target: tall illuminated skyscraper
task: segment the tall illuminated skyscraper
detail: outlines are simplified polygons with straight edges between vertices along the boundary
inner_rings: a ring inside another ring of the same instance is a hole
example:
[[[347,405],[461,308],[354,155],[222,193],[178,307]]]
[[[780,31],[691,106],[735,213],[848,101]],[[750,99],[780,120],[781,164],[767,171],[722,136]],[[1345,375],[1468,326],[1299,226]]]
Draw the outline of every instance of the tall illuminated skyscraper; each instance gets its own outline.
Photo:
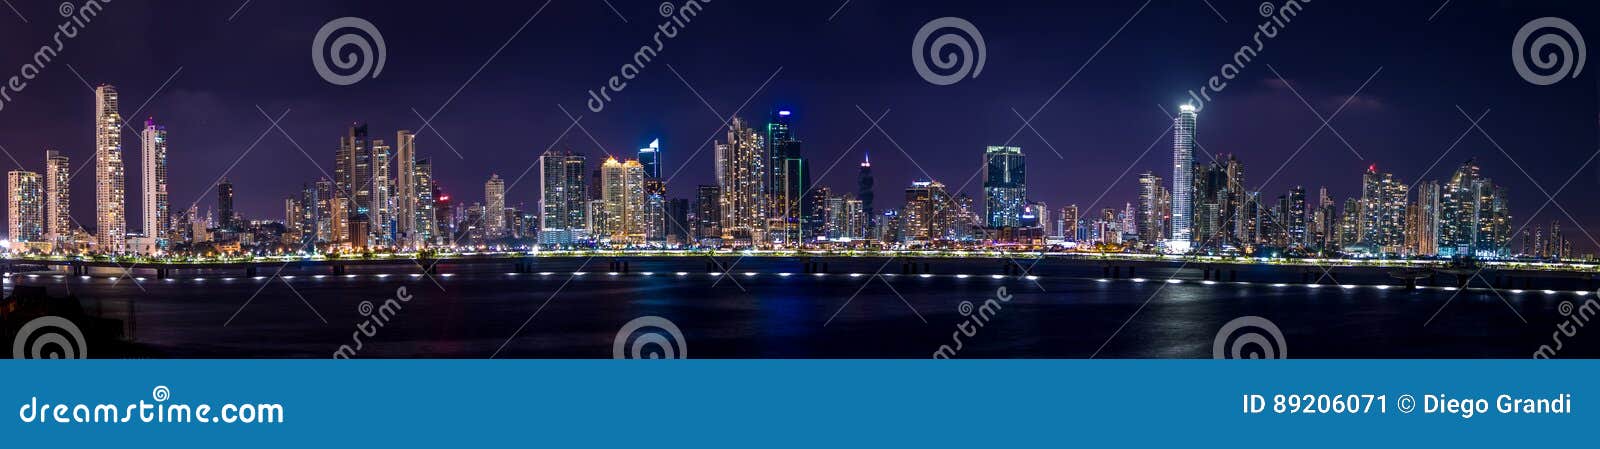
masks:
[[[409,236],[409,244],[412,248],[421,249],[433,246],[438,235],[438,226],[435,219],[435,202],[433,188],[433,166],[430,159],[419,159],[412,163],[410,186],[409,199],[411,205],[410,220],[413,227]]]
[[[764,237],[767,212],[766,184],[768,179],[768,155],[764,154],[761,135],[739,118],[734,118],[727,136],[727,141],[716,145],[716,171],[720,192],[723,235],[737,241],[747,240],[753,244],[761,242]]]
[[[559,151],[551,150],[540,156],[540,238],[540,243],[547,245],[571,245],[586,238],[588,192],[585,177],[587,171],[586,158],[570,151]]]
[[[1187,252],[1191,246],[1193,217],[1193,151],[1197,120],[1197,109],[1192,104],[1180,105],[1180,114],[1174,118],[1173,131],[1174,135],[1172,205],[1172,232],[1166,248],[1169,252],[1182,253]]]
[[[873,193],[875,181],[872,174],[872,168],[869,155],[864,153],[863,160],[860,165],[857,178],[858,182],[858,186],[857,197],[861,203],[862,213],[866,220],[862,224],[864,228],[863,232],[869,231],[873,224],[872,221],[874,217],[874,193]]]
[[[100,85],[96,90],[96,237],[99,253],[124,253],[127,248],[125,169],[123,160],[121,130],[123,122],[119,112],[119,97],[116,88],[110,85]]]
[[[395,240],[396,204],[393,194],[394,187],[391,176],[392,149],[383,139],[373,140],[371,183],[371,208],[369,228],[373,237],[370,241],[379,246],[392,246]]]
[[[44,184],[39,173],[28,171],[16,170],[8,173],[7,191],[8,207],[8,238],[16,244],[44,242]]]
[[[659,139],[654,139],[647,147],[639,149],[638,154],[639,162],[643,165],[645,177],[653,179],[662,179],[662,174],[661,170],[662,158],[660,143]]]
[[[490,179],[485,183],[485,202],[484,223],[488,239],[498,239],[506,232],[505,213],[505,184],[503,179],[499,178],[497,174],[492,174]]]
[[[1135,229],[1140,241],[1147,245],[1157,245],[1164,239],[1165,221],[1165,212],[1162,208],[1161,200],[1162,192],[1162,179],[1153,172],[1146,172],[1139,177],[1139,197],[1138,208],[1135,218]]]
[[[168,185],[168,136],[165,127],[157,125],[152,117],[145,122],[142,141],[142,166],[143,228],[145,237],[155,243],[156,250],[168,249],[170,229],[170,207]]]
[[[394,208],[396,233],[403,246],[409,248],[419,248],[424,246],[418,238],[418,218],[419,192],[416,180],[416,169],[415,136],[411,131],[402,130],[397,132],[395,160],[397,170],[394,186]]]
[[[368,126],[364,123],[355,123],[349,127],[346,135],[342,137],[337,157],[338,161],[335,168],[335,188],[334,197],[345,199],[346,215],[368,214],[372,209],[372,164],[373,142],[369,139]]]
[[[989,146],[986,150],[984,158],[984,184],[986,219],[986,225],[991,228],[1019,227],[1023,209],[1026,205],[1026,171],[1025,158],[1020,147]]]
[[[645,205],[644,172],[642,164],[635,160],[621,162],[613,158],[608,158],[602,166],[602,198],[605,214],[604,231],[611,236],[612,244],[633,243],[644,243],[646,235]]]
[[[45,231],[47,238],[59,248],[70,242],[73,228],[70,213],[70,183],[71,175],[68,157],[55,150],[46,150],[45,189]]]
[[[1360,243],[1373,253],[1399,254],[1404,244],[1405,215],[1409,187],[1391,174],[1379,172],[1374,163],[1364,175],[1362,195],[1360,205]]]

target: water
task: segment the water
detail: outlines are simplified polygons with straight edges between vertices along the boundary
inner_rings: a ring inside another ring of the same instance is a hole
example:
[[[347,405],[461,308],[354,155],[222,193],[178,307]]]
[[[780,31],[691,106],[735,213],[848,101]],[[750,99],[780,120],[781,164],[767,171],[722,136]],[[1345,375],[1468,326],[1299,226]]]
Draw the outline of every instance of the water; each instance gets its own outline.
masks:
[[[682,329],[690,358],[925,358],[954,340],[963,300],[980,305],[1004,286],[1013,297],[970,337],[963,334],[958,358],[1210,358],[1219,328],[1240,316],[1261,316],[1280,327],[1290,358],[1525,358],[1552,341],[1564,300],[1579,306],[1596,297],[1572,292],[1449,291],[1439,287],[1416,290],[1262,283],[1202,285],[1200,271],[1185,271],[1181,285],[1163,282],[1173,270],[1143,270],[1146,281],[1098,280],[1100,269],[1041,268],[1039,279],[991,276],[999,271],[993,262],[939,263],[932,277],[901,273],[900,263],[881,260],[834,261],[827,276],[804,274],[796,260],[741,259],[729,279],[707,274],[702,260],[633,261],[630,274],[610,275],[607,263],[597,258],[582,266],[587,275],[572,276],[584,260],[544,262],[532,273],[514,275],[492,267],[430,279],[395,270],[392,274],[351,271],[351,277],[285,272],[287,279],[222,278],[223,273],[173,280],[113,281],[102,275],[87,280],[69,276],[17,276],[8,285],[43,285],[59,296],[69,289],[91,309],[118,318],[133,315],[137,342],[132,349],[97,353],[97,357],[244,358],[325,358],[354,340],[363,300],[381,304],[403,286],[414,297],[370,337],[363,335],[358,358],[610,358],[619,328],[642,315],[666,317]],[[1562,337],[1561,358],[1600,356],[1599,327]],[[1245,270],[1240,280],[1265,279],[1259,270]],[[894,276],[872,277],[881,266]]]

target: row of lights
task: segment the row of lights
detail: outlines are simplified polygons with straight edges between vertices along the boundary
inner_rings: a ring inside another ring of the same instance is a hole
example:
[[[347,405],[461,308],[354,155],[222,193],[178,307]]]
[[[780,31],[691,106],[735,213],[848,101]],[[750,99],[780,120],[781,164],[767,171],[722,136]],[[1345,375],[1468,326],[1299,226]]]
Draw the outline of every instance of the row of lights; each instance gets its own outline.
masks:
[[[1241,285],[1245,286],[1266,285],[1276,288],[1286,288],[1292,286],[1301,286],[1311,289],[1318,289],[1329,286],[1322,284],[1304,284],[1237,282],[1224,282],[1209,280],[1197,282],[1205,286],[1224,285]],[[1419,290],[1436,289],[1447,291],[1461,290],[1455,287],[1416,286]],[[708,272],[707,276],[711,277],[734,276],[736,273]],[[1180,279],[1165,279],[1166,284],[1182,284],[1193,282]],[[1396,287],[1389,285],[1371,285],[1365,286],[1380,290],[1388,290]],[[1353,290],[1364,286],[1341,284],[1336,287],[1345,290]],[[976,275],[966,274],[947,275],[958,279],[968,279]],[[1130,278],[1129,281],[1140,284],[1150,282],[1147,278]],[[546,271],[535,274],[541,277],[555,276],[559,273]],[[579,271],[569,273],[576,277],[586,276],[594,273]],[[687,277],[692,273],[679,271],[670,274],[677,277]],[[1558,294],[1562,291],[1546,289],[1538,291],[1548,295]],[[317,274],[306,276],[318,280],[325,279],[330,275]],[[775,274],[781,278],[789,278],[796,273],[781,272]],[[388,273],[371,275],[378,279],[385,279],[394,275]],[[997,280],[1003,280],[1010,276],[995,274],[987,277]],[[933,274],[919,274],[914,276],[925,279],[941,276]],[[1586,296],[1591,292],[1578,290],[1568,292],[1580,296]],[[869,275],[862,273],[848,273],[849,278],[859,278]],[[755,272],[741,272],[744,277],[755,277],[761,273]],[[901,275],[890,273],[883,273],[878,276],[893,278]],[[812,273],[811,276],[819,278],[828,277],[827,273]],[[297,275],[284,275],[278,276],[286,280],[296,279]],[[1523,289],[1506,290],[1515,294],[1528,293]],[[1111,283],[1111,279],[1099,278],[1094,280],[1099,283]],[[623,276],[618,272],[606,272],[605,275],[612,277]],[[657,272],[640,272],[646,277],[657,276]],[[444,278],[454,277],[455,273],[444,273],[437,276]],[[1039,276],[1029,275],[1022,278],[1029,280],[1040,280]],[[260,281],[269,278],[265,276],[254,276],[249,279]],[[420,278],[424,274],[413,273],[405,275],[412,278]],[[342,278],[355,279],[361,275],[347,274]],[[222,277],[221,281],[230,282],[237,279],[233,277]],[[208,278],[194,277],[193,282],[204,282]],[[40,278],[40,274],[27,274],[29,279]],[[1467,288],[1468,291],[1491,290],[1482,288]],[[66,275],[50,275],[56,279],[64,279]],[[143,282],[148,279],[144,277],[134,277],[138,281]],[[91,280],[92,276],[83,275],[80,279]],[[115,281],[122,278],[113,276],[106,279]],[[515,277],[520,273],[505,273],[506,275]],[[176,279],[168,278],[164,282],[176,282]],[[11,282],[8,276],[4,281]]]

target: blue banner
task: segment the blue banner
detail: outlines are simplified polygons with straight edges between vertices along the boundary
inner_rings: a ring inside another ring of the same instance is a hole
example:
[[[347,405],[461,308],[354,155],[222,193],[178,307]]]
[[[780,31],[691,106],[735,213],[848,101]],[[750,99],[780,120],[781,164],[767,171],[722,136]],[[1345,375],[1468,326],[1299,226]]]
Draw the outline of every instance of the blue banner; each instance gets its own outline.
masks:
[[[1220,446],[1471,446],[1552,443],[1588,444],[1600,361],[1342,361],[1134,360],[1060,361],[508,361],[422,360],[370,361],[3,361],[0,432],[8,448],[44,445],[95,446],[266,447],[346,445],[464,447],[503,442],[521,447],[813,447]]]

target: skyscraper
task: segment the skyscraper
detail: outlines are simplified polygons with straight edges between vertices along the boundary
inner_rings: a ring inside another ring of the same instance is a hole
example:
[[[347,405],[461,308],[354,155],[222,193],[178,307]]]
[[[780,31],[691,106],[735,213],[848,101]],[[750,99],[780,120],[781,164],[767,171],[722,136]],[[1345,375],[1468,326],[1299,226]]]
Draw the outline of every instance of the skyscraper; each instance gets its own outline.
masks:
[[[45,242],[44,225],[44,184],[39,174],[31,171],[14,170],[8,173],[7,193],[8,201],[8,237],[15,244],[40,243]]]
[[[1062,233],[1065,239],[1069,241],[1081,241],[1078,236],[1079,232],[1079,207],[1074,204],[1063,207],[1059,212],[1059,220],[1063,225]]]
[[[772,221],[769,227],[773,244],[796,244],[803,240],[803,235],[808,226],[815,227],[812,201],[806,197],[811,192],[809,163],[801,154],[801,142],[794,137],[791,122],[794,113],[789,110],[779,110],[774,112],[767,126],[765,140],[770,158],[771,181],[766,189],[771,196],[772,204],[770,211]]]
[[[696,218],[698,223],[695,228],[695,239],[717,239],[722,236],[721,225],[722,219],[720,187],[713,185],[699,185],[696,192]]]
[[[55,150],[46,150],[45,189],[45,230],[47,238],[59,249],[72,241],[72,221],[70,215],[70,183],[71,175],[68,157]]]
[[[233,185],[227,178],[223,178],[217,185],[219,223],[218,227],[224,230],[238,230],[234,221],[234,190]]]
[[[951,217],[954,204],[943,184],[936,181],[915,181],[905,192],[905,205],[903,219],[903,238],[910,241],[934,241],[947,239],[951,231]]]
[[[765,187],[768,181],[768,155],[764,154],[761,135],[739,118],[735,118],[731,123],[726,142],[716,145],[716,171],[720,192],[723,234],[737,241],[747,241],[753,245],[764,240],[767,215],[767,200]]]
[[[991,146],[986,149],[984,157],[984,182],[986,225],[991,228],[1012,227],[1020,226],[1021,215],[1026,202],[1026,172],[1025,159],[1020,147]]]
[[[96,219],[97,231],[96,242],[101,253],[124,253],[127,248],[125,172],[122,151],[121,127],[124,126],[119,110],[118,92],[113,85],[101,85],[96,90]]]
[[[1416,234],[1415,239],[1416,243],[1414,256],[1434,256],[1440,253],[1440,240],[1442,205],[1441,187],[1437,181],[1427,181],[1418,184],[1415,203],[1416,208],[1415,223],[1407,223]],[[1410,239],[1410,233],[1406,236]]]
[[[653,179],[662,179],[661,165],[662,161],[662,157],[659,139],[654,139],[647,147],[639,149],[638,156],[640,163],[644,166],[645,177]]]
[[[411,131],[402,130],[397,132],[395,157],[396,167],[396,179],[394,185],[394,209],[396,234],[405,248],[420,248],[424,246],[424,239],[419,238],[419,187],[417,181],[417,160],[415,148],[415,136]]]
[[[631,244],[644,242],[646,234],[645,205],[644,172],[642,164],[635,160],[621,162],[613,158],[608,158],[602,166],[602,199],[604,203],[605,216],[604,231],[611,236],[612,244]]]
[[[587,220],[586,157],[571,152],[550,150],[539,157],[540,170],[541,194],[539,205],[541,213],[540,243],[548,245],[571,245],[585,238],[585,228]]]
[[[371,195],[370,231],[373,236],[372,243],[381,246],[391,246],[394,242],[396,219],[396,202],[392,194],[394,188],[391,175],[392,148],[381,139],[373,141],[371,181]]]
[[[1288,198],[1288,206],[1285,211],[1288,216],[1286,220],[1287,232],[1290,246],[1303,246],[1308,243],[1307,220],[1307,206],[1306,191],[1303,186],[1295,186],[1290,191]]]
[[[490,179],[485,183],[485,200],[486,204],[483,216],[484,225],[487,233],[486,237],[490,239],[497,239],[504,235],[507,229],[504,215],[505,205],[505,184],[503,179],[499,178],[497,174],[492,174]]]
[[[1157,245],[1164,240],[1165,228],[1165,214],[1161,206],[1161,195],[1163,187],[1161,178],[1152,172],[1146,172],[1140,176],[1139,181],[1140,190],[1138,208],[1136,215],[1136,231],[1140,241],[1148,245]]]
[[[417,159],[412,164],[411,179],[407,184],[411,186],[407,196],[411,205],[410,220],[413,228],[409,237],[411,248],[421,249],[434,246],[438,235],[438,228],[435,218],[435,204],[433,183],[433,166],[430,159]]]
[[[868,221],[862,224],[868,228],[872,226],[871,220],[875,216],[873,207],[874,195],[873,191],[874,183],[869,154],[864,153],[858,174],[858,187],[857,196],[861,204],[863,214]]]
[[[1172,205],[1172,231],[1167,246],[1169,252],[1186,253],[1191,246],[1194,212],[1193,203],[1193,152],[1195,135],[1197,124],[1197,108],[1191,104],[1180,105],[1180,114],[1174,118],[1173,131],[1174,135]]]
[[[150,239],[158,250],[165,250],[169,246],[170,207],[168,185],[168,166],[167,159],[168,147],[167,132],[165,128],[156,124],[152,117],[145,122],[142,143],[143,222],[143,230],[146,238]]]
[[[364,123],[355,123],[350,126],[345,136],[341,137],[335,173],[336,190],[334,196],[347,200],[347,214],[351,216],[358,214],[366,214],[372,210],[372,162],[373,142],[369,139],[368,126]]]
[[[1361,203],[1361,228],[1360,243],[1373,253],[1395,254],[1400,252],[1404,245],[1405,212],[1409,188],[1391,174],[1378,172],[1375,164],[1370,166],[1363,178],[1363,189]]]

